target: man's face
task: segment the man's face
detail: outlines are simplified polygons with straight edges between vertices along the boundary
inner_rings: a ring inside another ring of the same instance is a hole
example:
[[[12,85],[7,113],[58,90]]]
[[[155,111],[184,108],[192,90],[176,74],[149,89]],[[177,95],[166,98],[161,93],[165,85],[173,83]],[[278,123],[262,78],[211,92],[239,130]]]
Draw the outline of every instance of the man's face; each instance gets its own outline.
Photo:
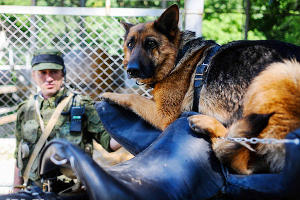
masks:
[[[39,87],[40,87],[43,97],[46,99],[53,96],[54,95],[59,91],[63,83],[64,76],[63,75],[62,70],[48,69],[44,69],[46,70],[42,70],[32,71],[32,75],[34,80]]]

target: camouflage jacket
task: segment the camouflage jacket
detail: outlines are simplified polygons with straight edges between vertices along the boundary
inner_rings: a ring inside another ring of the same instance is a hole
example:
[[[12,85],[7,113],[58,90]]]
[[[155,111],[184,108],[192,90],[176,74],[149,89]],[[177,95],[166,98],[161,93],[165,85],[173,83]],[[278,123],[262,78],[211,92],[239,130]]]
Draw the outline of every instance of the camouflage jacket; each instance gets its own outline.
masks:
[[[61,114],[52,131],[47,141],[56,138],[63,138],[77,145],[92,154],[92,139],[94,139],[104,147],[109,153],[111,150],[109,146],[110,138],[109,134],[104,130],[97,112],[94,107],[94,102],[89,97],[75,94],[62,112],[67,114]],[[41,114],[45,127],[46,127],[49,120],[58,104],[64,97],[70,93],[69,89],[64,88],[51,98],[45,99],[40,95],[36,95],[31,97],[26,101],[20,104],[18,108],[15,134],[16,138],[16,147],[15,156],[17,160],[17,165],[20,170],[20,176],[22,176],[27,165],[30,156],[38,140],[42,133],[39,123],[39,119],[35,107],[35,99],[37,99]],[[73,106],[85,106],[85,111],[83,116],[81,132],[70,132],[70,115],[68,112],[73,102]],[[29,178],[33,181],[39,180],[38,167],[39,156],[38,156],[32,166]]]

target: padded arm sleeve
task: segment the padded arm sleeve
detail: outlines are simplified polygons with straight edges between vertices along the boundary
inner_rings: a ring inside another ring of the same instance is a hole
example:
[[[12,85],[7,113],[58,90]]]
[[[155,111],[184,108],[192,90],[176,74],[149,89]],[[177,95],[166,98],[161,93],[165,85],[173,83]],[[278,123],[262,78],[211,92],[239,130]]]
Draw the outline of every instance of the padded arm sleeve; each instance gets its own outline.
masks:
[[[111,104],[107,102],[103,101],[102,102],[98,102],[95,106],[104,127],[115,140],[131,153],[135,155],[142,151],[147,147],[160,135],[161,131],[155,128],[143,120],[133,112],[125,109],[115,104]]]

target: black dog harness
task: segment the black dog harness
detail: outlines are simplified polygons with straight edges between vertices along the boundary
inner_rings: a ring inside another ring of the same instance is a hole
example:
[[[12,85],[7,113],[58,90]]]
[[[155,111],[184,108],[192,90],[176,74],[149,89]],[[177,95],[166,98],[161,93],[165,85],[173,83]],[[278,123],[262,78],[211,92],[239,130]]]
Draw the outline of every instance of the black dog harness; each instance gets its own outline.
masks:
[[[204,74],[207,72],[209,65],[209,63],[211,59],[219,49],[220,47],[221,46],[217,44],[211,49],[210,49],[202,64],[197,66],[196,68],[196,72],[194,80],[194,94],[193,107],[193,111],[198,112],[198,108],[200,95],[200,92],[203,85]]]

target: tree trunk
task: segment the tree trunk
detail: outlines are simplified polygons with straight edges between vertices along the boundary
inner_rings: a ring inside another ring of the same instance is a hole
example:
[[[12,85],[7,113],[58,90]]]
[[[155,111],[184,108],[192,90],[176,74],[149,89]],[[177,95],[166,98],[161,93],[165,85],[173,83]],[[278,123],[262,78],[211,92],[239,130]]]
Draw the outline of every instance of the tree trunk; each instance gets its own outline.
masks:
[[[162,0],[162,7],[164,10],[167,6],[167,0]]]
[[[84,0],[80,0],[80,7],[85,7],[85,5],[86,1]]]
[[[250,0],[244,0],[244,4],[245,16],[246,17],[245,20],[244,35],[244,39],[247,40],[248,38],[249,23],[250,17]]]
[[[37,0],[31,0],[31,6],[36,6],[37,4]]]

